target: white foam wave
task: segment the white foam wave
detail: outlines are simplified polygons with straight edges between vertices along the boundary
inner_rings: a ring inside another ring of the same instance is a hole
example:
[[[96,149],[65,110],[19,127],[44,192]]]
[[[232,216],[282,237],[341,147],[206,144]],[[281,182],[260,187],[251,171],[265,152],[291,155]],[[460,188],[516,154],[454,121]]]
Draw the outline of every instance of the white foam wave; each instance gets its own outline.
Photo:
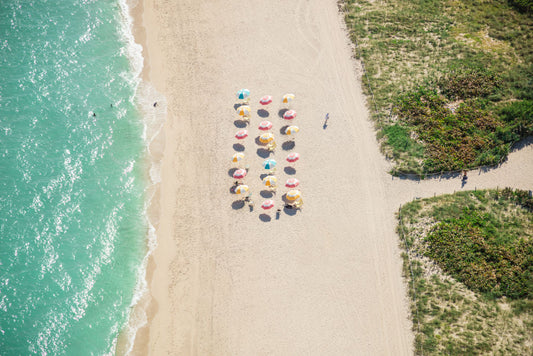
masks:
[[[142,46],[135,42],[133,34],[133,19],[129,11],[136,6],[139,1],[133,0],[119,0],[122,18],[121,31],[131,65],[131,70],[133,74],[133,86],[135,90],[135,95],[134,99],[143,117],[143,132],[142,137],[145,143],[147,155],[150,162],[149,176],[150,182],[145,191],[146,200],[144,208],[144,214],[147,231],[147,251],[137,271],[137,280],[133,296],[130,305],[127,323],[123,328],[122,333],[124,343],[120,348],[125,355],[131,354],[134,344],[134,340],[138,330],[147,323],[146,309],[148,302],[148,283],[146,279],[146,272],[149,259],[157,245],[156,230],[149,217],[150,206],[157,190],[157,186],[160,181],[160,163],[163,152],[164,141],[160,134],[166,118],[167,103],[165,97],[158,92],[152,85],[141,80],[141,75],[143,68]],[[114,354],[116,351],[117,339],[114,343]]]

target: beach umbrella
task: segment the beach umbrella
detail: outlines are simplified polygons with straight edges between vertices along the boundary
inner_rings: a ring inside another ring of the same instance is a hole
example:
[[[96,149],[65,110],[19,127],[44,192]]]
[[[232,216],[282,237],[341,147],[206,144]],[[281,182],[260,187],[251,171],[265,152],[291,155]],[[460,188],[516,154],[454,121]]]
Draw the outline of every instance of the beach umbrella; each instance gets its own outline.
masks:
[[[263,121],[259,123],[259,130],[265,131],[271,129],[273,124],[269,121]]]
[[[243,100],[249,97],[250,95],[250,91],[247,89],[242,89],[237,92],[237,98]]]
[[[263,167],[266,169],[271,169],[275,167],[277,163],[274,159],[266,159],[263,163]]]
[[[287,161],[293,163],[297,161],[300,157],[299,153],[293,152],[289,154],[286,159]]]
[[[289,103],[295,99],[295,95],[293,94],[285,94],[283,97],[282,102],[285,103]]]
[[[248,135],[248,131],[244,129],[240,130],[235,134],[235,136],[238,140],[239,139],[243,139],[247,137]]]
[[[263,134],[259,136],[259,141],[263,143],[268,143],[274,140],[274,135],[270,132],[266,132],[268,133],[263,133]]]
[[[237,169],[233,174],[233,178],[236,179],[242,179],[246,176],[247,172],[245,169]]]
[[[268,176],[262,179],[263,183],[263,184],[268,187],[272,187],[276,186],[277,182],[277,178],[274,176]]]
[[[297,126],[290,126],[286,128],[285,133],[287,135],[294,135],[295,133],[299,132],[299,127]]]
[[[298,179],[294,178],[291,178],[287,179],[285,186],[289,188],[293,188],[297,187],[300,183],[300,181]]]
[[[250,107],[246,105],[242,105],[236,109],[238,115],[241,116],[250,116],[251,112],[251,108]]]
[[[240,152],[235,153],[232,157],[232,162],[238,162],[242,160],[245,157],[244,153]]]
[[[287,120],[291,120],[295,118],[296,116],[296,111],[292,110],[288,110],[283,114],[283,118]]]
[[[249,191],[249,189],[248,185],[238,185],[235,189],[235,193],[238,194],[243,194]]]
[[[269,199],[267,200],[266,200],[262,203],[261,207],[266,210],[269,209],[273,208],[274,206],[275,205],[273,200]]]
[[[286,193],[286,198],[291,201],[294,201],[300,198],[301,196],[301,192],[298,190],[290,190],[290,191]]]
[[[272,96],[266,95],[262,97],[259,102],[260,102],[261,105],[267,105],[271,103],[272,101]]]

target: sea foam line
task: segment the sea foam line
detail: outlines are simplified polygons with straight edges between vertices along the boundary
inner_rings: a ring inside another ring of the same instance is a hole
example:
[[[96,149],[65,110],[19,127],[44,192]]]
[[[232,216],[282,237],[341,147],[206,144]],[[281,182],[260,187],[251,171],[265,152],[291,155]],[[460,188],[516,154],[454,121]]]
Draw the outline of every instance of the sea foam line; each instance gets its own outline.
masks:
[[[119,0],[121,19],[121,35],[126,47],[133,75],[131,83],[134,89],[134,96],[131,100],[135,100],[143,118],[143,132],[142,137],[145,143],[146,151],[150,167],[149,172],[149,183],[145,189],[146,200],[144,205],[143,214],[147,228],[147,251],[136,273],[136,284],[129,308],[127,320],[122,331],[124,343],[120,348],[127,355],[131,354],[137,332],[140,328],[147,324],[146,310],[148,298],[148,283],[146,279],[146,272],[149,259],[157,245],[156,230],[151,221],[149,215],[150,207],[160,181],[160,164],[163,142],[160,135],[164,123],[166,119],[166,111],[167,105],[165,97],[156,91],[155,88],[141,79],[144,59],[142,53],[143,49],[141,44],[136,43],[133,34],[133,18],[130,11],[137,5],[137,1]],[[114,354],[116,351],[118,336],[114,341]],[[157,101],[156,107],[152,104]]]

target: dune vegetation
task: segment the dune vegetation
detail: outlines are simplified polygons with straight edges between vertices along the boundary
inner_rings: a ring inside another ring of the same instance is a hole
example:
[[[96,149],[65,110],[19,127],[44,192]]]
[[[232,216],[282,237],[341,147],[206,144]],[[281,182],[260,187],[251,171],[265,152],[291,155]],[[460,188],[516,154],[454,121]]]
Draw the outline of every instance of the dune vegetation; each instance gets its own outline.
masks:
[[[355,48],[355,55],[364,62],[363,82],[384,152],[395,163],[393,173],[406,173],[425,174],[457,170],[497,164],[506,158],[514,143],[533,134],[533,14],[530,0],[493,0],[489,1],[457,0],[345,0],[340,2]]]
[[[399,231],[404,251],[404,274],[408,281],[416,353],[422,355],[473,355],[482,354],[505,355],[533,355],[533,250],[533,199],[529,192],[506,188],[502,190],[471,191],[414,201],[403,206],[399,212]]]

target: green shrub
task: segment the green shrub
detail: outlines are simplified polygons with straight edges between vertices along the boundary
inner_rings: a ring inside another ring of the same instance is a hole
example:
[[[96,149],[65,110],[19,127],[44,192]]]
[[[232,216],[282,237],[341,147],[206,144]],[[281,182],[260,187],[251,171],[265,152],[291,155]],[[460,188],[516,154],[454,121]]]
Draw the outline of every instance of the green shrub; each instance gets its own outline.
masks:
[[[533,241],[524,240],[518,236],[501,235],[497,232],[502,228],[490,213],[482,214],[475,210],[465,207],[460,217],[446,220],[438,224],[426,238],[430,249],[427,255],[436,261],[441,268],[474,291],[478,291],[494,297],[506,296],[513,299],[526,298],[533,298]]]
[[[471,70],[453,71],[444,76],[439,80],[438,85],[445,96],[453,100],[473,98],[476,97],[486,97],[494,93],[497,88],[501,86],[501,79],[493,73],[489,72],[488,70],[470,69]]]

